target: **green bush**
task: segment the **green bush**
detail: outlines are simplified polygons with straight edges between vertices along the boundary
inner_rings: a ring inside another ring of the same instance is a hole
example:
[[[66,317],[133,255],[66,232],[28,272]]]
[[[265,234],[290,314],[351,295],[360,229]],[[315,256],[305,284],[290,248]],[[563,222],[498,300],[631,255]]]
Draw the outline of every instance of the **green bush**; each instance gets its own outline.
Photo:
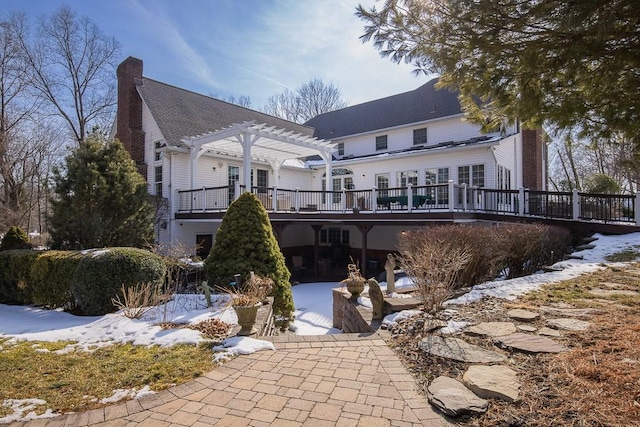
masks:
[[[0,243],[0,251],[3,251],[17,249],[30,249],[31,247],[27,233],[19,227],[12,226],[5,235]]]
[[[0,252],[0,303],[17,304],[22,304],[24,305],[32,303],[31,290],[29,286],[30,272],[32,266],[35,261],[41,254],[41,252],[24,249],[15,249]]]
[[[53,308],[57,308],[61,307],[65,309],[70,310],[75,307],[75,302],[71,288],[71,283],[77,267],[81,259],[80,253],[72,251],[49,251],[44,253],[34,261],[30,274],[30,287],[34,304]]]
[[[148,251],[135,248],[111,248],[102,250],[97,250],[86,253],[81,259],[72,280],[72,290],[77,306],[84,315],[102,315],[116,310],[111,299],[119,295],[122,300],[122,286],[129,287],[137,284],[149,282],[161,287],[164,279],[165,269],[162,259],[158,256]]]
[[[286,265],[285,260],[276,240],[266,211],[262,204],[254,194],[246,192],[230,205],[217,232],[214,245],[204,264],[205,273],[211,285],[227,285],[233,278],[234,274],[241,274],[243,283],[250,278],[250,271],[254,271],[255,275],[270,278],[274,283],[274,313],[290,318],[294,309],[290,280],[290,273]]]

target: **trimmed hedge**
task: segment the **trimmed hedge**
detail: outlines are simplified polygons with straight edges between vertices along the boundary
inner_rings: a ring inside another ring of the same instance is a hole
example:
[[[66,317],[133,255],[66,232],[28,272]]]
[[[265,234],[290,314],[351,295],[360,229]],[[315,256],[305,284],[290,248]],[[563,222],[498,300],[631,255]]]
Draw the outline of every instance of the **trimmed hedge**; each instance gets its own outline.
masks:
[[[28,305],[32,303],[30,284],[30,273],[32,265],[42,252],[25,249],[15,249],[0,252],[0,303]]]
[[[101,315],[115,311],[111,299],[118,295],[122,298],[122,284],[126,287],[149,282],[161,286],[164,280],[165,268],[163,261],[159,256],[145,250],[134,248],[110,248],[108,249],[91,251],[82,257],[72,279],[71,287],[77,306],[84,315]]]
[[[71,310],[75,308],[75,300],[71,288],[71,282],[82,256],[79,252],[69,251],[49,251],[44,253],[34,261],[30,274],[30,286],[32,295],[33,303],[37,305],[53,308],[63,308],[67,310]]]

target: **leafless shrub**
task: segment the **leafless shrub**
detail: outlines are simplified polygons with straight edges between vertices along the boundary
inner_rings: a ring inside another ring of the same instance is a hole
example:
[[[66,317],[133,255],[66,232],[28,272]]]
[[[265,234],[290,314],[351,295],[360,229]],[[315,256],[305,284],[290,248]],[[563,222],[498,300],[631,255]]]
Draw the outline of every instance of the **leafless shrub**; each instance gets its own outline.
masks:
[[[241,289],[224,287],[215,287],[219,290],[230,295],[231,296],[230,303],[233,306],[251,306],[262,302],[273,290],[274,282],[270,278],[255,275],[252,270],[250,273],[250,278],[242,284]]]
[[[450,239],[434,238],[430,233],[431,229],[403,232],[399,245],[399,251],[398,262],[409,278],[413,280],[423,301],[426,312],[436,312],[442,308],[442,303],[451,297],[459,272],[471,259],[470,253]]]
[[[570,232],[564,228],[537,224],[524,224],[508,223],[497,228],[504,236],[503,243],[505,266],[508,278],[519,277],[536,272],[543,266],[560,259],[567,249],[570,238]]]
[[[122,291],[122,300],[119,295],[111,299],[114,306],[123,311],[124,316],[131,319],[138,319],[155,306],[158,302],[160,295],[157,288],[154,284],[147,282],[128,287],[123,284],[121,289]]]

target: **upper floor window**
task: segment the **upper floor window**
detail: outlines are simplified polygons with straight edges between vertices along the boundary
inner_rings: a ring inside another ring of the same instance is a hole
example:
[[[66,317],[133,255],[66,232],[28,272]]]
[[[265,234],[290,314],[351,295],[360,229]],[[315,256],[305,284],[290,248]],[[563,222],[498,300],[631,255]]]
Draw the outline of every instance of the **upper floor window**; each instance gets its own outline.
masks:
[[[162,141],[155,141],[154,145],[155,149],[154,157],[155,161],[159,161],[162,160],[163,154],[161,150],[165,145]]]
[[[343,156],[344,154],[344,143],[339,143],[337,144],[338,154],[339,156]]]
[[[375,147],[376,151],[387,150],[387,135],[376,136],[376,143]]]
[[[427,128],[422,128],[418,129],[414,129],[413,132],[413,143],[414,145],[425,144],[427,143]]]

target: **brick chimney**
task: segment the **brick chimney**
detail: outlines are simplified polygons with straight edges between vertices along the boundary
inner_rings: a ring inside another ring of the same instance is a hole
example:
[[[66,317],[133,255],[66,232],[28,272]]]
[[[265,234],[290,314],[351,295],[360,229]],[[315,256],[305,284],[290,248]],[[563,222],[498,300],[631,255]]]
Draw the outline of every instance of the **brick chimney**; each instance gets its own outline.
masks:
[[[116,137],[120,140],[135,162],[139,172],[147,180],[147,165],[144,158],[145,148],[145,134],[142,128],[142,101],[136,89],[136,86],[142,84],[143,61],[139,59],[130,56],[121,63],[117,69],[118,89],[117,112],[117,122]]]
[[[522,136],[523,182],[523,187],[538,191],[546,191],[546,146],[543,139],[544,134],[542,129],[522,129]]]

